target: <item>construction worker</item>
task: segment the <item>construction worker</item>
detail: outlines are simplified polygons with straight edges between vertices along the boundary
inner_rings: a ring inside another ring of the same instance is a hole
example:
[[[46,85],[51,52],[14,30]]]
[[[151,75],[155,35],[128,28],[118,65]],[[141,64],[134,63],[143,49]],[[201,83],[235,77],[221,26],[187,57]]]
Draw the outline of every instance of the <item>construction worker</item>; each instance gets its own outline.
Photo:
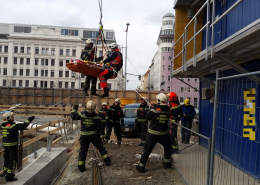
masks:
[[[102,131],[101,135],[101,139],[104,140],[105,136],[105,132],[106,124],[107,120],[106,119],[107,103],[105,102],[102,103],[102,107],[101,109],[98,113],[99,118],[100,116],[101,122]]]
[[[92,62],[94,58],[95,50],[95,48],[93,46],[93,41],[91,39],[87,39],[89,40],[86,40],[86,45],[84,49],[81,53],[81,57],[80,57],[83,61],[84,62]],[[91,82],[91,91],[90,95],[99,96],[96,92],[97,78],[98,77],[88,76],[86,74],[84,84],[83,91],[85,95],[85,96],[89,96],[88,91],[88,90],[90,87],[90,80]],[[95,62],[98,62],[102,60],[103,59],[102,55],[101,57],[95,58]]]
[[[165,94],[161,93],[156,96],[157,101],[157,105],[150,109],[150,111],[146,114],[146,118],[151,121],[148,131],[147,138],[146,142],[144,146],[144,150],[140,160],[137,165],[136,168],[140,173],[144,173],[145,171],[145,165],[147,161],[149,156],[158,141],[164,148],[164,163],[163,165],[165,169],[170,168],[171,168],[171,142],[170,138],[168,134],[168,123],[170,115],[170,109],[168,105],[168,98]]]
[[[141,137],[141,141],[139,145],[139,146],[143,146],[144,145],[146,141],[147,129],[148,121],[145,116],[146,116],[146,114],[149,110],[149,106],[147,105],[148,99],[146,97],[142,97],[141,99],[141,103],[137,110],[137,116],[135,120],[136,127],[139,133],[140,139]]]
[[[189,129],[193,128],[192,127],[192,125],[193,119],[196,114],[196,112],[193,106],[191,104],[190,106],[190,101],[189,99],[185,99],[184,103],[185,104],[180,107],[181,115],[181,125]],[[189,144],[190,136],[190,131],[187,130],[183,128],[181,128],[181,139],[182,139],[181,143],[188,144]]]
[[[5,176],[6,181],[14,181],[18,180],[15,178],[14,169],[15,171],[18,155],[18,137],[19,135],[18,130],[25,130],[28,126],[34,119],[35,117],[33,116],[29,117],[24,123],[20,124],[16,124],[14,121],[14,113],[12,112],[8,112],[3,114],[3,117],[2,117],[5,122],[1,124],[1,128],[3,136],[4,157],[4,169],[2,174],[1,175],[2,177]]]
[[[81,130],[80,135],[81,133],[80,142],[80,146],[81,144],[79,155],[78,164],[78,168],[80,172],[84,172],[85,170],[85,165],[86,157],[88,150],[90,142],[91,143],[98,149],[103,158],[105,164],[108,166],[110,165],[110,157],[109,157],[100,137],[102,131],[101,128],[101,124],[100,119],[95,112],[96,105],[94,101],[90,100],[89,102],[88,100],[86,107],[86,111],[82,112],[83,113],[77,112],[78,108],[78,105],[75,105],[71,114],[72,119],[75,120],[81,120]]]
[[[107,85],[107,80],[114,75],[114,69],[117,73],[122,68],[123,64],[123,62],[122,53],[119,51],[118,46],[116,43],[112,43],[110,47],[112,52],[113,52],[112,55],[105,59],[104,62],[105,65],[103,66],[106,68],[103,72],[99,74],[100,85],[101,89],[102,87],[104,92],[101,96],[102,97],[108,97],[109,95],[109,90],[110,90]]]
[[[120,108],[121,100],[119,99],[115,99],[115,101],[113,105],[109,107],[106,113],[107,127],[106,131],[106,135],[104,139],[104,143],[105,141],[106,143],[110,140],[110,136],[112,131],[113,126],[114,128],[114,130],[117,137],[117,144],[120,145],[121,145],[122,138],[121,133],[121,125],[124,125],[124,117],[123,112],[121,106]],[[121,120],[121,124],[120,122]]]
[[[169,97],[169,105],[171,112],[170,118],[169,131],[169,135],[171,139],[172,147],[172,154],[177,153],[178,153],[179,149],[178,148],[177,131],[178,127],[175,123],[179,124],[180,119],[179,117],[181,116],[180,111],[180,104],[178,100],[177,94],[175,92],[171,92],[166,95]]]

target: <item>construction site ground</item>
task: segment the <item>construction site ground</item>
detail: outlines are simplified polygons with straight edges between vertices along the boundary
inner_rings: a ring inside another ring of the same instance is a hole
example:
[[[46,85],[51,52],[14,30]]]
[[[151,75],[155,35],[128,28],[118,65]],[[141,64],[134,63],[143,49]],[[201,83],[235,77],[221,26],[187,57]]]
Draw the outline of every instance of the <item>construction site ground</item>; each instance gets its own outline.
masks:
[[[103,167],[101,169],[102,183],[105,185],[125,185],[129,184],[133,185],[137,184],[140,185],[144,184],[163,185],[183,185],[185,184],[182,179],[178,172],[172,167],[172,169],[164,169],[161,161],[157,160],[154,162],[148,161],[146,167],[146,173],[142,174],[136,171],[136,164],[139,159],[135,156],[138,154],[142,154],[143,150],[143,147],[138,146],[140,139],[133,137],[124,137],[121,146],[116,145],[116,138],[113,136],[111,139],[112,143],[104,144],[111,158],[111,166]],[[92,184],[92,176],[90,160],[93,156],[93,152],[89,151],[87,156],[86,171],[82,173],[77,169],[78,161],[78,155],[80,147],[79,142],[75,141],[72,152],[68,153],[68,160],[66,169],[60,177],[56,184],[57,185],[75,185]],[[152,153],[162,155],[163,157],[163,147],[159,144],[157,144],[154,149]]]

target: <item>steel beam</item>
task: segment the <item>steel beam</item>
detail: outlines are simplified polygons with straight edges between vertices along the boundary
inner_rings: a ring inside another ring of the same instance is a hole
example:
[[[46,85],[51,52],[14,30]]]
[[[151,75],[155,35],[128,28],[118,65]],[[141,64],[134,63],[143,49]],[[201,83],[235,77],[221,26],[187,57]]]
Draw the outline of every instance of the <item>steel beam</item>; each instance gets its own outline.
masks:
[[[187,83],[183,81],[177,77],[175,77],[176,79],[187,85],[193,89],[199,92],[200,91],[196,88]]]
[[[214,82],[210,80],[198,73],[194,71],[189,71],[199,78],[207,82],[213,86],[215,86],[215,83]]]

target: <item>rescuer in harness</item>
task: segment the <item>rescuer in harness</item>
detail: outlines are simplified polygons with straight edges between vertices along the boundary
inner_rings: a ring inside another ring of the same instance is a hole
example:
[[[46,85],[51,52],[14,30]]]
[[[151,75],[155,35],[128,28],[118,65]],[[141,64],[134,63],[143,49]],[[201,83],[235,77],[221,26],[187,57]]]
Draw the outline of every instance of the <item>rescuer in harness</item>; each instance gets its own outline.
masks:
[[[106,124],[107,120],[106,119],[107,103],[105,102],[102,103],[102,107],[101,109],[98,113],[99,118],[100,116],[101,122],[102,131],[101,136],[102,140],[104,140],[105,136],[105,132]]]
[[[142,97],[141,99],[141,103],[138,109],[137,110],[137,116],[135,120],[135,126],[139,132],[140,138],[141,138],[141,142],[140,142],[139,146],[143,146],[144,145],[146,141],[147,129],[148,121],[145,116],[149,110],[149,106],[147,104],[148,99],[146,97]]]
[[[16,124],[14,121],[14,113],[12,112],[6,112],[8,113],[4,113],[2,118],[5,122],[1,124],[1,128],[3,136],[4,157],[4,167],[2,175],[1,173],[2,178],[4,175],[6,179],[6,181],[15,181],[18,179],[13,176],[15,176],[14,171],[16,167],[17,160],[18,154],[18,137],[19,135],[18,130],[25,130],[28,126],[34,119],[35,117],[33,116],[29,117],[24,123],[20,124]]]
[[[122,136],[121,135],[121,125],[124,125],[124,117],[123,112],[121,106],[120,108],[121,101],[120,99],[116,99],[113,105],[109,107],[106,113],[107,124],[106,135],[104,139],[104,143],[105,141],[106,143],[110,140],[110,136],[112,131],[113,126],[114,128],[114,130],[117,137],[117,144],[120,145],[121,145]],[[121,120],[121,124],[120,122]]]
[[[84,61],[88,62],[92,62],[94,58],[95,50],[95,48],[93,46],[93,41],[90,39],[89,38],[86,42],[86,46],[85,46],[84,50],[82,50],[81,56],[80,58]],[[99,96],[96,92],[97,78],[98,77],[88,76],[86,74],[83,90],[85,95],[89,97],[88,90],[90,87],[90,80],[91,82],[91,91],[90,95]],[[103,59],[102,55],[101,57],[95,58],[95,62],[99,62]]]
[[[122,68],[123,64],[123,62],[122,53],[119,51],[118,46],[116,43],[112,43],[110,47],[112,52],[113,52],[112,55],[107,58],[103,61],[105,65],[104,65],[106,68],[103,72],[99,74],[100,85],[101,89],[102,87],[104,92],[101,96],[102,97],[108,97],[109,95],[109,90],[110,90],[107,85],[107,80],[114,75],[114,73],[113,68],[117,73]]]
[[[95,112],[96,104],[91,99],[89,102],[88,100],[86,107],[86,111],[82,112],[83,113],[77,112],[78,108],[78,105],[75,105],[71,114],[72,119],[75,120],[81,120],[81,132],[80,143],[81,147],[80,148],[78,164],[78,168],[80,172],[84,172],[85,170],[85,165],[86,157],[88,150],[90,142],[91,143],[98,149],[103,158],[105,164],[108,166],[110,165],[110,159],[104,146],[99,135],[101,135],[102,129],[101,131],[101,126],[100,119]]]
[[[137,165],[136,168],[140,173],[144,173],[145,171],[145,165],[147,161],[149,156],[158,141],[164,148],[164,163],[163,165],[165,169],[170,168],[171,168],[171,142],[170,138],[168,134],[168,123],[170,115],[170,109],[167,104],[168,103],[168,99],[166,95],[162,93],[161,93],[156,96],[157,101],[157,105],[153,108],[146,114],[146,118],[151,121],[148,131],[147,138],[146,142],[144,146],[144,150],[140,160]]]
[[[181,113],[180,108],[180,104],[178,100],[178,98],[175,92],[171,92],[166,95],[169,97],[169,106],[171,111],[169,127],[169,135],[171,139],[172,147],[172,154],[177,153],[178,153],[179,149],[178,148],[177,131],[177,127],[178,127],[175,123],[179,124]]]

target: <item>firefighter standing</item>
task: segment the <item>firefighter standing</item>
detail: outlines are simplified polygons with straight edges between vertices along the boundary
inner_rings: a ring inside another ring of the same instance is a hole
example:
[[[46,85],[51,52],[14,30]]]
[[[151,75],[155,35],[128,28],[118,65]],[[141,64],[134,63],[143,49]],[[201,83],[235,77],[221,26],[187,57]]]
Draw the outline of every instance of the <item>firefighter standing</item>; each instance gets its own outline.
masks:
[[[85,61],[93,61],[95,52],[95,48],[93,48],[93,41],[90,39],[89,38],[86,42],[86,47],[82,51],[81,56],[80,58]],[[91,94],[89,95],[100,96],[96,93],[97,77],[89,76],[86,75],[83,89],[85,95],[89,97],[88,90],[90,87],[90,80],[91,82]],[[102,60],[103,58],[102,56],[94,59],[96,60],[94,61],[98,62]]]
[[[106,124],[107,120],[106,119],[107,103],[105,102],[102,103],[102,107],[101,109],[98,113],[99,118],[100,116],[101,122],[102,131],[101,136],[102,140],[104,140],[105,136],[105,132]]]
[[[107,127],[106,131],[106,135],[104,139],[104,142],[108,142],[110,140],[110,136],[112,131],[113,126],[114,128],[114,130],[117,137],[117,144],[120,145],[121,145],[122,138],[121,133],[121,125],[124,125],[124,117],[123,112],[121,106],[120,108],[121,101],[120,99],[116,99],[113,105],[109,107],[106,113]],[[121,124],[120,122],[121,120]]]
[[[148,99],[146,97],[142,97],[141,99],[141,103],[138,109],[137,110],[137,116],[135,120],[136,127],[139,132],[139,135],[141,139],[139,146],[143,146],[144,145],[146,141],[147,129],[148,122],[145,116],[149,109],[149,106],[147,105]]]
[[[18,154],[18,134],[19,136],[18,130],[25,130],[29,124],[33,121],[35,117],[33,116],[29,117],[23,124],[16,124],[14,121],[14,113],[12,112],[8,112],[3,114],[3,119],[5,122],[1,124],[1,128],[3,136],[4,157],[4,170],[2,175],[0,176],[5,176],[7,182],[8,181],[15,181],[18,179],[13,176],[15,176],[14,171],[16,166]]]
[[[91,143],[97,148],[102,156],[105,163],[108,167],[110,164],[110,159],[99,135],[101,132],[101,124],[100,119],[95,112],[96,104],[92,101],[88,101],[86,107],[86,111],[82,112],[83,113],[77,112],[78,106],[79,105],[75,105],[71,114],[71,116],[73,120],[81,120],[81,132],[80,142],[81,148],[80,148],[78,164],[78,168],[80,172],[84,172],[85,170],[85,165],[86,157],[88,150],[90,142]]]
[[[177,153],[178,153],[179,149],[178,148],[177,131],[178,127],[175,123],[179,123],[181,114],[180,109],[180,104],[178,100],[178,98],[175,92],[171,92],[167,94],[169,98],[169,106],[171,111],[169,129],[169,135],[171,139],[172,147],[172,154]]]
[[[107,80],[114,75],[114,73],[113,68],[117,73],[122,68],[123,64],[123,62],[122,53],[119,51],[118,46],[116,43],[112,43],[110,47],[112,52],[113,52],[112,55],[105,59],[104,62],[106,68],[103,72],[99,74],[100,85],[101,89],[102,87],[104,92],[101,96],[102,97],[108,97],[109,95],[109,90],[110,90],[107,85]]]
[[[146,143],[144,146],[144,150],[140,160],[137,165],[136,168],[140,173],[144,173],[145,171],[145,165],[147,161],[149,156],[158,141],[164,148],[164,165],[163,165],[165,169],[170,168],[171,168],[171,142],[170,138],[168,134],[168,123],[170,115],[170,109],[167,104],[168,103],[168,99],[166,95],[162,93],[161,93],[156,96],[157,101],[157,105],[153,108],[146,114],[146,118],[151,121],[148,131]]]

